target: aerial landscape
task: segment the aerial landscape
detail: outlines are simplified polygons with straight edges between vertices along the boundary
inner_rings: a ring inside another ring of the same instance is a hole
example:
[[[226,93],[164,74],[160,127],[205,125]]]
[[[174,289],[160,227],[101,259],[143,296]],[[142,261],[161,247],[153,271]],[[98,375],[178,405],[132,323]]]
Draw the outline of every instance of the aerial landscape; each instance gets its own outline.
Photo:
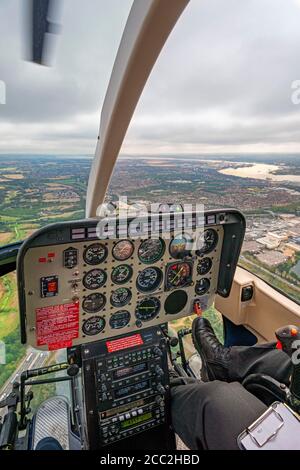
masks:
[[[247,220],[247,231],[240,259],[240,265],[253,272],[296,301],[300,303],[300,159],[299,155],[277,156],[234,155],[230,156],[182,156],[164,157],[119,157],[107,195],[107,201],[117,201],[119,196],[127,196],[129,203],[201,203],[207,209],[231,207],[243,210]],[[0,155],[0,246],[23,240],[41,226],[58,221],[84,218],[86,187],[92,159],[86,156],[20,155]],[[3,277],[0,281],[0,338],[6,345],[6,365],[0,365],[0,397],[4,395],[8,386],[17,376],[28,361],[36,366],[56,358],[30,350],[20,345],[18,327],[18,309],[15,273]],[[213,309],[206,313],[212,320],[221,338],[222,328],[217,312]],[[185,322],[185,326],[192,324],[189,317]]]

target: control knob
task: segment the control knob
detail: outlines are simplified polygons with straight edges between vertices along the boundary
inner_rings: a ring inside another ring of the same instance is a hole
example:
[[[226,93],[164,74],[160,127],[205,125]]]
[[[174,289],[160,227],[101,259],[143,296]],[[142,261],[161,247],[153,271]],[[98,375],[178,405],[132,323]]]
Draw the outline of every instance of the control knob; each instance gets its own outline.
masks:
[[[153,348],[153,354],[157,357],[162,357],[163,354],[160,348],[156,346],[156,347]]]
[[[166,391],[163,385],[159,383],[156,388],[159,394],[160,393],[161,395],[165,395]]]
[[[164,374],[164,373],[160,366],[158,365],[156,365],[155,370],[155,372],[158,377],[162,377]]]

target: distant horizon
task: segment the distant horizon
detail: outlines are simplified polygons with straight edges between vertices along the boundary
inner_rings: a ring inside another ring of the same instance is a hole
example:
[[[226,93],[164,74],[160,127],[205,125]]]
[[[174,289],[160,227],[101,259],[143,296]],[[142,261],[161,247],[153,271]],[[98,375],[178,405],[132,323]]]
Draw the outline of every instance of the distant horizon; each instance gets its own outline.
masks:
[[[223,159],[240,157],[245,158],[249,158],[253,157],[258,158],[265,159],[274,157],[283,159],[286,158],[300,158],[300,153],[285,153],[279,152],[271,153],[250,152],[252,153],[239,152],[241,153],[197,153],[165,154],[157,155],[144,153],[136,154],[120,154],[117,159],[126,158],[141,158],[154,159],[191,158],[195,159],[208,158],[216,158]],[[70,153],[30,153],[0,152],[0,157],[16,157],[20,158],[25,157],[39,157],[72,158],[79,158],[94,159],[94,154]]]

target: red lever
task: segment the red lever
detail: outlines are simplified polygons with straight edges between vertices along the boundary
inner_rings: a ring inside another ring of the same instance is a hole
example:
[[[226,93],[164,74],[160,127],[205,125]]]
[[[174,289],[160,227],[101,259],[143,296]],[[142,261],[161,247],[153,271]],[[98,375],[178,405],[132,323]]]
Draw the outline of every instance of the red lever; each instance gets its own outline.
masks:
[[[194,312],[197,316],[201,316],[202,314],[202,310],[200,306],[196,301],[194,304]]]

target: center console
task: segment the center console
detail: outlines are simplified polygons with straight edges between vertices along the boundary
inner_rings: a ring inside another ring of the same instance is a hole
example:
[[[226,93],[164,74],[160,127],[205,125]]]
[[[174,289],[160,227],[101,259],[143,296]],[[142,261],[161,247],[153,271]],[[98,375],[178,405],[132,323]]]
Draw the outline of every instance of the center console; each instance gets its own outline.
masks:
[[[170,430],[171,421],[169,414],[169,378],[167,360],[167,346],[162,325],[146,329],[108,340],[88,344],[79,348],[69,348],[69,357],[78,359],[79,355],[82,362],[85,417],[88,445],[89,449],[98,449],[103,447],[107,449],[174,449],[174,435]]]

